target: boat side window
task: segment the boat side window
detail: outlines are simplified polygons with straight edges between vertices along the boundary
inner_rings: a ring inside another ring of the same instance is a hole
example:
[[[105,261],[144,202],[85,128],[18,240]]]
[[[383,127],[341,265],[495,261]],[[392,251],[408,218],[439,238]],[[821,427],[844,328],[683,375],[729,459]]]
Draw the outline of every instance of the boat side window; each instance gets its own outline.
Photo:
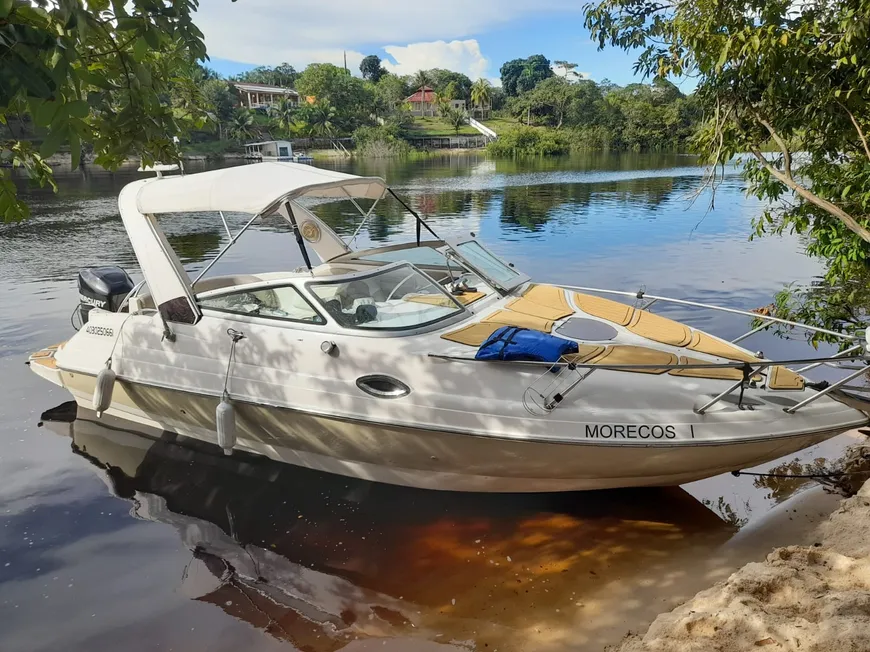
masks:
[[[312,324],[325,324],[325,320],[309,302],[293,286],[284,286],[238,291],[199,299],[199,303],[202,308],[216,310],[222,312],[277,319]]]
[[[333,318],[342,326],[370,330],[403,330],[421,327],[455,316],[463,312],[464,308],[438,284],[410,265],[400,265],[348,280],[315,282],[307,284],[311,291]]]

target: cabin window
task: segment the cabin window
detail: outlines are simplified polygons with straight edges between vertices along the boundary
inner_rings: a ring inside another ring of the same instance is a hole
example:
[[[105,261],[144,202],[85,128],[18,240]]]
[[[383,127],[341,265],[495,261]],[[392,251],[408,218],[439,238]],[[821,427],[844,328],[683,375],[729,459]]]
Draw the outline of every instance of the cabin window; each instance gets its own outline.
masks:
[[[406,330],[426,326],[460,314],[464,311],[462,305],[434,281],[410,265],[401,265],[363,276],[337,281],[312,282],[307,285],[332,318],[343,326],[368,330]]]
[[[199,305],[203,308],[221,312],[276,319],[313,324],[325,324],[325,320],[309,302],[293,286],[285,286],[237,291],[199,299]]]
[[[289,156],[289,152],[287,147],[279,147],[279,156],[282,157],[287,157]]]

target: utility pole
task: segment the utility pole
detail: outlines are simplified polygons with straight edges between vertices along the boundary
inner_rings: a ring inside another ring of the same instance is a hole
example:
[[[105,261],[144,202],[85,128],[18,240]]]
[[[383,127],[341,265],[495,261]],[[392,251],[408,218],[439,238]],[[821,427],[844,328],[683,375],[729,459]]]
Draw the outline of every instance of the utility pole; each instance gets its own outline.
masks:
[[[344,59],[344,69],[346,74],[348,74],[346,51],[347,50],[343,51]]]

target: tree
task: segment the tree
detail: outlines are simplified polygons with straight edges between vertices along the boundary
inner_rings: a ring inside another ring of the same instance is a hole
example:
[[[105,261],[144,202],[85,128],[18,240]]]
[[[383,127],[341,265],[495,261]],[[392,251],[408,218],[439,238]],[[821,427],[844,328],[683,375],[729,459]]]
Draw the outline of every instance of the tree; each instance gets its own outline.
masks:
[[[326,98],[318,100],[314,105],[308,105],[304,113],[304,119],[308,126],[309,134],[321,137],[329,137],[333,135],[335,126],[334,122],[337,112],[336,108],[330,104]]]
[[[375,86],[350,75],[343,69],[328,63],[316,63],[308,65],[297,81],[297,88],[302,95],[315,97],[318,103],[323,99],[335,110],[333,127],[345,133],[350,133],[360,126],[372,122],[371,116],[375,111]]]
[[[579,64],[570,62],[563,60],[558,60],[553,62],[553,65],[563,71],[563,76],[566,80],[570,74],[575,77],[579,76],[576,70]]]
[[[206,104],[210,119],[217,126],[219,135],[222,135],[223,127],[232,117],[235,107],[238,103],[238,95],[236,89],[227,82],[218,78],[208,78],[200,84],[201,95]]]
[[[371,81],[377,83],[387,71],[381,66],[382,60],[376,55],[365,56],[360,64],[360,71],[363,78]]]
[[[525,59],[515,59],[507,62],[501,67],[500,72],[503,89],[508,96],[515,96],[524,90],[531,90],[538,82],[554,75],[550,65],[550,61],[542,55],[533,55]]]
[[[234,112],[228,125],[228,132],[231,138],[240,143],[253,138],[255,134],[253,111],[244,107],[239,107]]]
[[[756,222],[757,233],[792,231],[807,235],[807,252],[824,257],[830,263],[826,279],[832,288],[843,287],[850,277],[862,274],[870,259],[870,148],[867,135],[870,125],[870,39],[868,35],[870,0],[806,0],[799,2],[757,0],[748,6],[744,3],[661,3],[643,0],[606,0],[587,7],[586,24],[599,46],[642,47],[636,66],[638,72],[659,77],[693,75],[698,81],[696,96],[704,115],[695,145],[711,168],[706,181],[714,187],[720,178],[716,171],[736,154],[744,153],[742,173],[751,193],[770,203]]]
[[[562,127],[566,113],[571,103],[575,97],[574,86],[563,77],[552,77],[542,81],[531,91],[527,95],[533,96],[535,106],[540,107],[546,107],[551,111],[557,129]]]
[[[464,74],[444,69],[433,68],[427,72],[431,80],[431,86],[436,90],[446,95],[448,87],[452,88],[453,97],[450,99],[468,99],[472,83],[471,79]]]
[[[492,84],[486,79],[480,77],[472,86],[470,95],[473,107],[472,111],[480,110],[482,111],[491,106],[492,92]]]
[[[279,100],[277,104],[270,109],[270,115],[274,120],[277,127],[285,137],[290,135],[295,126],[296,119],[298,112],[298,107],[288,98],[284,97]]]
[[[275,67],[259,66],[249,71],[242,73],[236,77],[236,81],[265,84],[285,88],[293,88],[299,75],[294,67],[285,62]]]
[[[420,89],[426,87],[430,87],[432,83],[432,78],[428,71],[422,70],[418,70],[413,77],[413,84],[416,89]]]
[[[385,73],[378,81],[375,88],[375,93],[387,104],[392,107],[396,106],[407,98],[411,94],[410,89],[403,79],[391,73]]]
[[[124,3],[105,0],[62,0],[50,3],[21,0],[1,0],[0,13],[0,122],[5,123],[8,115],[29,114],[34,124],[47,133],[37,152],[32,142],[13,139],[0,140],[0,162],[23,168],[37,184],[54,186],[50,168],[43,159],[68,146],[74,168],[80,164],[82,143],[92,143],[96,163],[113,170],[131,154],[140,156],[145,164],[177,159],[178,153],[173,137],[205,122],[206,114],[198,103],[176,108],[166,101],[173,78],[206,56],[202,33],[193,25],[191,14],[197,9],[197,0],[179,0],[169,5],[151,0],[133,0]],[[28,216],[28,208],[19,201],[7,170],[0,168],[0,220],[15,220]]]
[[[448,107],[441,110],[442,116],[454,129],[458,135],[460,129],[467,123],[468,119],[465,111],[456,108]]]

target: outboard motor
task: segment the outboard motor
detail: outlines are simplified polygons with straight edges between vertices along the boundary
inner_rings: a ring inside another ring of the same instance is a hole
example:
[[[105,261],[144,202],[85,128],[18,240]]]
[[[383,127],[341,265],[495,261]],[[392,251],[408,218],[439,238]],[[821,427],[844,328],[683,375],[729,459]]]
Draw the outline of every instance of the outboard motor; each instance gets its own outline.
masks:
[[[117,312],[123,300],[133,288],[134,284],[128,274],[122,268],[111,266],[91,267],[80,270],[78,278],[78,284],[80,303],[79,310],[82,324],[87,323],[90,311],[94,308],[98,308],[108,311]]]

